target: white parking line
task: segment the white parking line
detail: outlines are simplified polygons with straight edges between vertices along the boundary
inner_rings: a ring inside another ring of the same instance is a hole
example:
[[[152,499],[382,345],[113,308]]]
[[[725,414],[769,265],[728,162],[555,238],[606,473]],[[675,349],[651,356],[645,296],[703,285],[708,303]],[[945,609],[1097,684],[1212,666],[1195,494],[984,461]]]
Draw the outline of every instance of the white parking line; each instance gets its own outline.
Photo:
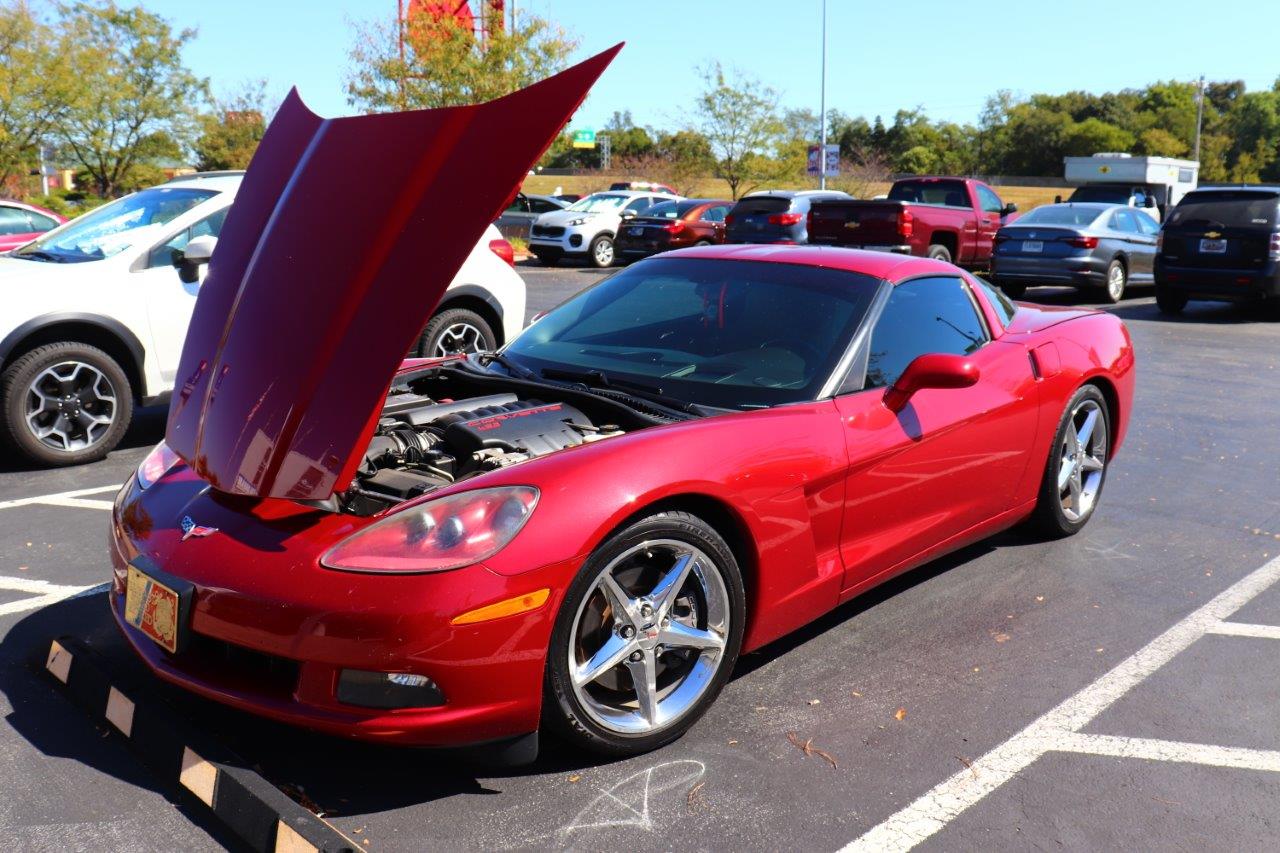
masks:
[[[113,501],[105,500],[84,499],[83,496],[99,494],[110,491],[116,491],[120,488],[119,484],[103,486],[5,501],[0,501],[0,510],[36,504],[73,507],[100,510],[110,510],[113,505]]]
[[[73,586],[52,584],[45,581],[27,578],[0,576],[0,590],[8,590],[27,593],[31,596],[12,602],[0,604],[0,616],[9,615],[43,607],[84,594],[89,594],[106,589],[108,584],[104,583],[94,586]]]
[[[1280,580],[1280,556],[1250,573],[1183,619],[1120,664],[961,771],[941,783],[845,847],[844,851],[907,851],[927,839],[1044,754],[1056,750],[1104,755],[1130,754],[1139,757],[1227,766],[1244,766],[1261,769],[1278,769],[1275,753],[1131,738],[1109,738],[1080,734],[1080,730],[1128,692],[1205,634],[1220,633],[1275,637],[1269,630],[1248,631],[1239,629],[1263,629],[1268,626],[1248,626],[1224,621],[1243,605]]]
[[[1233,622],[1222,622],[1209,629],[1211,633],[1235,636],[1280,639],[1280,626],[1239,623]]]

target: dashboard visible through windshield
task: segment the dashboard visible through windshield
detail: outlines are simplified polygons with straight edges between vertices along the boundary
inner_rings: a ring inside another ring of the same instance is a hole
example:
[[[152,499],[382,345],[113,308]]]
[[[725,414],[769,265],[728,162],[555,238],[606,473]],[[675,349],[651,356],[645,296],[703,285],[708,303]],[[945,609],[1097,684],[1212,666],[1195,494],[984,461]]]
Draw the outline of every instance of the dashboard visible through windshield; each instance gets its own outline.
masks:
[[[748,409],[814,399],[845,351],[879,285],[878,279],[860,273],[783,263],[713,259],[656,258],[630,267],[561,305],[534,324],[504,350],[505,357],[547,378],[569,371],[601,373],[616,382],[652,388],[683,401],[722,408]]]

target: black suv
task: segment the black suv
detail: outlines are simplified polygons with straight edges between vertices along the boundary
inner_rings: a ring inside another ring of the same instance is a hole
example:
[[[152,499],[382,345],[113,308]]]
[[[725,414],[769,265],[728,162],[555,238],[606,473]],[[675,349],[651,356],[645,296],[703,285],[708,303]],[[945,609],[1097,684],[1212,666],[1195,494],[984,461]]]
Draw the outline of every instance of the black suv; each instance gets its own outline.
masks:
[[[1250,186],[1200,189],[1187,194],[1172,211],[1163,226],[1154,267],[1158,308],[1164,314],[1180,313],[1189,299],[1220,301],[1274,301],[1280,308],[1280,186]]]
[[[812,201],[837,199],[851,200],[852,196],[840,191],[809,190],[793,191],[768,190],[749,194],[739,199],[726,218],[725,243],[807,243],[807,219]]]

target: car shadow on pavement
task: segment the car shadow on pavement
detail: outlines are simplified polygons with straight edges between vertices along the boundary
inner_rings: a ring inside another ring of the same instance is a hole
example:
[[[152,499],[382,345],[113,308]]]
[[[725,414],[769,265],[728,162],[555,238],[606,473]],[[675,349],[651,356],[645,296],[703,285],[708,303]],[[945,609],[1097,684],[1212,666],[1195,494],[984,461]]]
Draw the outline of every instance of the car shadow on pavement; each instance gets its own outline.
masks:
[[[0,642],[0,691],[11,709],[3,722],[40,754],[27,759],[19,750],[8,758],[7,772],[30,779],[26,791],[9,803],[11,817],[19,826],[25,817],[37,822],[66,811],[67,804],[49,800],[74,789],[90,799],[99,788],[93,773],[107,775],[135,788],[157,792],[224,848],[239,849],[239,842],[214,821],[208,810],[191,807],[160,782],[132,754],[103,719],[92,719],[58,691],[44,667],[51,639],[110,621],[104,593],[68,599],[32,612],[9,629]],[[52,764],[49,759],[71,759],[92,771]],[[102,816],[104,822],[116,816],[109,805]],[[92,801],[76,806],[93,809]],[[110,801],[118,806],[122,798],[117,796]]]
[[[1163,315],[1154,303],[1132,304],[1122,304],[1109,308],[1110,312],[1125,320],[1143,320],[1174,324],[1186,324],[1239,325],[1261,323],[1274,323],[1279,319],[1276,315],[1268,313],[1269,309],[1264,306],[1255,304],[1191,301],[1179,315]]]

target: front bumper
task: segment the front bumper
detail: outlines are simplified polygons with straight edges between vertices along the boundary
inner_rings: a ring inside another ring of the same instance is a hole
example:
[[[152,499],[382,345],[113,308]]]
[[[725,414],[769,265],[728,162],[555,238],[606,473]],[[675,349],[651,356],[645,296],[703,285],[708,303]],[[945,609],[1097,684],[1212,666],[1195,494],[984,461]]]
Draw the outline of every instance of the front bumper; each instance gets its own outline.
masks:
[[[1255,270],[1221,269],[1194,267],[1182,267],[1168,263],[1157,256],[1155,267],[1155,277],[1157,286],[1163,289],[1184,293],[1190,298],[1199,300],[1241,302],[1280,299],[1280,261],[1272,261]]]
[[[278,523],[221,506],[202,488],[162,481],[142,493],[131,480],[117,501],[112,532],[112,609],[121,632],[156,676],[206,698],[285,723],[351,738],[417,746],[454,747],[491,742],[534,732],[539,725],[545,657],[556,609],[572,568],[567,562],[508,578],[479,565],[439,574],[403,576],[344,573],[319,566],[320,540],[333,544],[339,519],[315,516],[306,528],[303,516],[290,515],[292,547],[272,534]],[[127,564],[141,556],[195,586],[189,624],[191,642],[176,655],[164,650],[123,619]],[[337,679],[343,669],[415,673],[430,677],[445,695],[443,706],[389,710],[348,705],[337,700]],[[553,589],[549,600],[538,610],[485,622],[452,627],[449,619],[463,611],[545,587]],[[137,518],[170,518],[176,509],[220,530],[213,537],[181,541],[181,530],[141,529]]]
[[[587,255],[591,240],[597,235],[585,233],[568,227],[564,234],[556,237],[538,236],[530,236],[528,243],[530,251],[536,254],[542,252],[559,256],[568,255]]]

